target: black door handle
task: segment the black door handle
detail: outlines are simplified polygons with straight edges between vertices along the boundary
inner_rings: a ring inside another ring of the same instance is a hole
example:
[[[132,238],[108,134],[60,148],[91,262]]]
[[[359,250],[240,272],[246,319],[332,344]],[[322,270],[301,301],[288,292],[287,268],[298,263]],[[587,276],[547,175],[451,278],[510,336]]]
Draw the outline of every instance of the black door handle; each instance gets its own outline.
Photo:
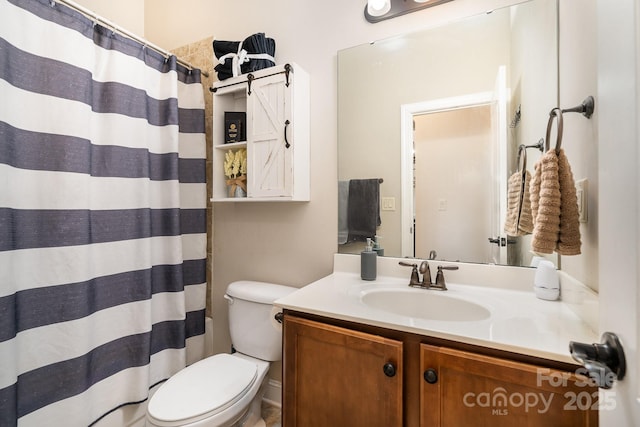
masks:
[[[287,137],[287,130],[289,125],[291,124],[289,120],[288,119],[285,121],[284,134],[285,146],[287,149],[290,148],[290,144]]]
[[[606,331],[602,336],[601,343],[588,344],[570,341],[569,348],[572,357],[586,368],[589,375],[596,383],[600,388],[607,389],[611,388],[615,380],[622,380],[626,372],[626,361],[621,343],[616,335]]]
[[[488,238],[488,241],[493,244],[495,244],[502,247],[506,246],[507,242],[507,239],[503,237],[498,237],[494,238]]]

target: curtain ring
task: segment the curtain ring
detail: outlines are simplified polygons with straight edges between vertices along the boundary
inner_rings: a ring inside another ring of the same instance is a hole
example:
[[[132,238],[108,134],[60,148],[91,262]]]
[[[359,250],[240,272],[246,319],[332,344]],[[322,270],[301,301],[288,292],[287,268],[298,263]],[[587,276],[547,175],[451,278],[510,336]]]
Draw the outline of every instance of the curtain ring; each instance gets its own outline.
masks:
[[[559,108],[553,108],[549,114],[549,119],[546,132],[545,147],[545,151],[549,151],[550,147],[550,138],[551,130],[554,118],[557,117],[558,121],[557,128],[557,132],[555,148],[556,154],[560,154],[559,153],[561,147],[563,132],[563,123],[562,110]]]

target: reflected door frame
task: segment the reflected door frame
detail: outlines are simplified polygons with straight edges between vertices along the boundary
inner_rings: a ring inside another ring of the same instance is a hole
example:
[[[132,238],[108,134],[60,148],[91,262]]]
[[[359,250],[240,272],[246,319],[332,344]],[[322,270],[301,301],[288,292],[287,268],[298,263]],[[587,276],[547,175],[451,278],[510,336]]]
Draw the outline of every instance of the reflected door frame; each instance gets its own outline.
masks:
[[[414,145],[414,116],[419,115],[492,104],[495,100],[495,93],[490,91],[466,95],[401,105],[401,197],[402,201],[401,234],[401,241],[402,257],[414,257],[414,207],[413,186],[414,178],[413,167]]]

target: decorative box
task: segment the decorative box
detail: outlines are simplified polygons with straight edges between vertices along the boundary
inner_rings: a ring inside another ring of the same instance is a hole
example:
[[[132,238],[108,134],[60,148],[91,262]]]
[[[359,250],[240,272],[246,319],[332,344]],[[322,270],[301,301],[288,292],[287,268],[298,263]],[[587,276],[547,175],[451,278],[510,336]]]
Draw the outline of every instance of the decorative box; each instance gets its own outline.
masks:
[[[246,112],[225,112],[224,120],[225,128],[225,143],[233,143],[246,141]]]

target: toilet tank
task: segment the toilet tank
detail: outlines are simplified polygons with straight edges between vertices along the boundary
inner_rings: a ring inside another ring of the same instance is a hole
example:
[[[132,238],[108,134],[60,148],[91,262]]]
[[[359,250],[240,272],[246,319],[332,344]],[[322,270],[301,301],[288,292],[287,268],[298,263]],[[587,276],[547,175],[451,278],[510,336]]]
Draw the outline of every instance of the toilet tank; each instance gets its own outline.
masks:
[[[291,293],[298,288],[262,282],[248,281],[238,281],[230,284],[227,289],[225,297],[229,304],[229,324],[232,343],[235,350],[243,354],[267,361],[276,361],[282,358],[282,333],[280,325],[273,319],[276,312],[273,306],[274,301]]]

